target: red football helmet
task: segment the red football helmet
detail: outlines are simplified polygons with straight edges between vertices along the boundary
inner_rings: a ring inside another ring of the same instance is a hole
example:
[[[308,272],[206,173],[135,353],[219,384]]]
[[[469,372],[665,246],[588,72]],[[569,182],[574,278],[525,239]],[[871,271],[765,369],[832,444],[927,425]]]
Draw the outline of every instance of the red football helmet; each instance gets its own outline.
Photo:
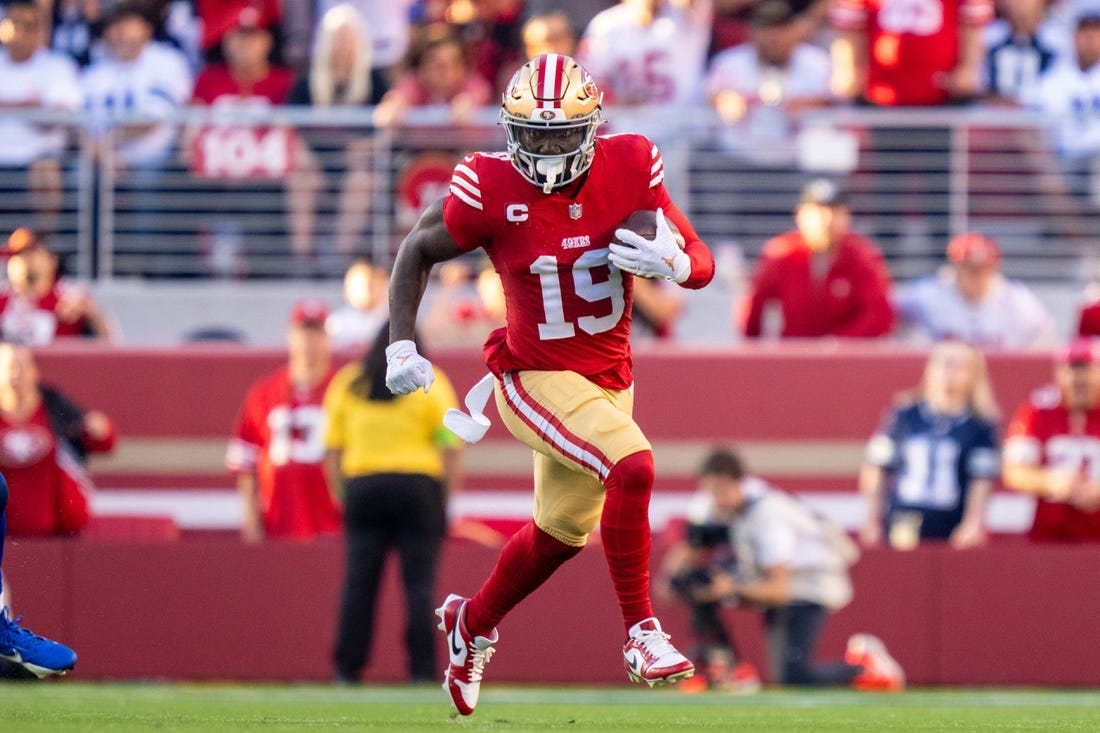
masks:
[[[557,54],[546,54],[528,61],[514,74],[503,95],[501,118],[508,140],[508,153],[514,166],[527,180],[543,188],[546,193],[575,180],[587,170],[594,157],[596,131],[601,122],[602,94],[587,71],[571,57]]]

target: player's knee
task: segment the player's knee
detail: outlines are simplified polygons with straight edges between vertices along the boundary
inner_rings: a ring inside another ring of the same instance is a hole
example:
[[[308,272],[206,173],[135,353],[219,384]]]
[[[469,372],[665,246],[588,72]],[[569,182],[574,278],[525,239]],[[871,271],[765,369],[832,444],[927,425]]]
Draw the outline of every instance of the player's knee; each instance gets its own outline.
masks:
[[[607,483],[616,483],[628,492],[639,491],[648,492],[652,487],[655,480],[655,469],[652,451],[647,450],[634,453],[618,461],[612,468]]]
[[[587,542],[587,532],[581,533],[574,527],[564,526],[565,531],[560,527],[543,526],[537,523],[534,544],[535,552],[542,557],[554,558],[562,562],[571,558],[581,551]]]

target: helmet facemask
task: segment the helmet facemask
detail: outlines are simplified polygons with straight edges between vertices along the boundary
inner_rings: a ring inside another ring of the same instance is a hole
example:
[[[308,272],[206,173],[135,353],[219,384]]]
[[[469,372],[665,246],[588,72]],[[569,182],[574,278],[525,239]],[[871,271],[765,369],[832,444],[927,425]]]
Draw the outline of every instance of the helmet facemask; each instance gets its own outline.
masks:
[[[571,58],[549,53],[531,60],[516,72],[503,95],[501,122],[506,131],[508,154],[513,165],[524,178],[543,189],[544,194],[577,180],[590,166],[594,157],[597,127],[602,123],[600,106],[602,95],[586,71]]]

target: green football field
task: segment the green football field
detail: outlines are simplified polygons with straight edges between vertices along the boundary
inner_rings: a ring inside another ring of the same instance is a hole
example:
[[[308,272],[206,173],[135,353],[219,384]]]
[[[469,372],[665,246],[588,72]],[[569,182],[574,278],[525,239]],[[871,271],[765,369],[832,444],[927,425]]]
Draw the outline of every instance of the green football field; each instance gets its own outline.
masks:
[[[0,730],[5,733],[194,731],[198,732],[347,730],[416,731],[786,731],[999,731],[1100,731],[1100,691],[977,690],[920,690],[897,694],[866,694],[844,691],[796,692],[774,691],[739,697],[713,693],[686,696],[673,689],[587,688],[485,686],[477,712],[470,718],[453,720],[439,687],[386,686],[354,687],[212,684],[101,684],[62,681],[0,684]]]

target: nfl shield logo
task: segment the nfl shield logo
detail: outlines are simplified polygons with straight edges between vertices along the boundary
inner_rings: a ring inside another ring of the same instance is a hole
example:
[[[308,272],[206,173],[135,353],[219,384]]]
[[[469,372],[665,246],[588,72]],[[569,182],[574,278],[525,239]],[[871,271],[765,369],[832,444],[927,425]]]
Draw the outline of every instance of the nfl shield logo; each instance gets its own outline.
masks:
[[[578,203],[571,203],[568,209],[569,217],[574,220],[581,218],[582,214],[582,205]]]

